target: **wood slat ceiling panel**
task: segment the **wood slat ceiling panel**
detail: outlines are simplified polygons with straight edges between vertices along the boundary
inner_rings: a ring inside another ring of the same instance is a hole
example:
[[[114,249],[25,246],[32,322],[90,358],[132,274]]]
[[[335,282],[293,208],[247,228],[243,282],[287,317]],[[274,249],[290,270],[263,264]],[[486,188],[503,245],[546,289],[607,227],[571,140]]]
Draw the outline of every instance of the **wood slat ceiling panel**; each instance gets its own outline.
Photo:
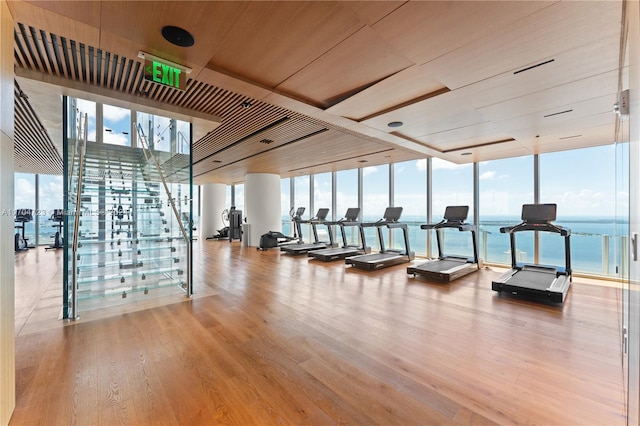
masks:
[[[61,175],[62,171],[62,159],[47,132],[31,106],[27,97],[21,89],[16,80],[14,84],[15,108],[15,118],[14,169],[17,172]]]

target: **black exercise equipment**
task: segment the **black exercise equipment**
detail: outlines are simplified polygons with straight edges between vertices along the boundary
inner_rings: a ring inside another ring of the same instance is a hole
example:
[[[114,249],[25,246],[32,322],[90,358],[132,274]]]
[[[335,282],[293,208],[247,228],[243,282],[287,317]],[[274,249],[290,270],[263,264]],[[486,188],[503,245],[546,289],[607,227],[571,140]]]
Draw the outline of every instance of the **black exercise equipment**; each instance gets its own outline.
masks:
[[[21,251],[36,247],[33,245],[29,245],[28,239],[25,235],[25,224],[33,220],[33,213],[32,209],[19,209],[15,211],[14,222],[14,228],[20,230],[15,233],[14,239],[14,243],[15,251]]]
[[[570,230],[550,223],[556,219],[557,204],[525,204],[522,208],[521,223],[515,226],[499,228],[501,233],[508,233],[510,237],[511,256],[512,268],[504,274],[497,280],[492,282],[492,290],[500,292],[507,292],[514,295],[521,295],[549,301],[553,303],[563,303],[571,284],[572,275],[570,256]],[[565,248],[565,267],[518,263],[516,257],[516,233],[524,231],[536,231],[557,233],[564,238]]]
[[[374,270],[382,268],[412,261],[415,256],[410,247],[408,232],[408,228],[406,224],[398,222],[402,212],[402,207],[388,207],[385,211],[383,218],[373,223],[364,223],[359,226],[364,227],[376,227],[380,248],[379,253],[364,254],[345,258],[345,263],[355,267],[370,270]],[[387,249],[384,245],[383,228],[394,229],[402,229],[404,241],[405,250]]]
[[[53,213],[48,219],[56,223],[52,226],[57,229],[57,230],[54,236],[54,243],[45,248],[45,250],[63,248],[64,244],[64,239],[62,231],[63,224],[64,218],[64,209],[54,209]]]
[[[295,254],[302,254],[307,253],[310,251],[322,249],[334,246],[333,230],[326,218],[330,209],[327,208],[319,208],[315,217],[308,220],[300,220],[298,224],[307,223],[311,225],[314,237],[314,242],[310,243],[304,243],[301,238],[298,244],[289,244],[280,246],[280,250],[286,253]],[[325,225],[327,226],[329,241],[320,241],[318,236],[317,225]]]
[[[474,225],[464,223],[468,215],[469,206],[448,206],[445,210],[444,218],[441,222],[434,224],[425,224],[421,225],[421,229],[428,230],[435,230],[436,234],[438,253],[438,258],[423,263],[415,266],[411,266],[407,268],[407,273],[414,276],[419,275],[439,281],[449,282],[480,269],[480,265],[477,252],[476,229]],[[446,228],[458,229],[460,231],[468,231],[471,233],[473,248],[473,257],[457,255],[445,255],[443,249],[442,234]]]
[[[229,212],[229,229],[228,234],[229,238],[229,242],[232,242],[234,240],[242,240],[242,210],[235,209],[235,207],[232,207]]]
[[[293,236],[287,236],[278,231],[270,231],[265,234],[261,235],[259,245],[256,249],[261,250],[266,250],[270,248],[281,247],[288,244],[295,244],[296,239],[298,244],[303,242],[301,229],[302,217],[306,207],[299,207],[294,211],[294,207],[292,207],[289,212],[294,227]]]
[[[217,233],[212,236],[205,238],[208,240],[213,239],[217,240],[228,239],[229,237],[229,209],[224,209],[221,214],[222,222],[224,226],[216,231]],[[232,209],[235,207],[231,207]]]
[[[360,226],[358,219],[360,208],[348,208],[344,217],[337,221],[333,222],[326,222],[330,225],[337,225],[341,232],[343,245],[340,247],[333,247],[309,251],[307,256],[323,261],[328,261],[341,260],[351,256],[366,254],[370,252],[370,248],[366,246],[364,228]],[[346,227],[358,227],[361,245],[351,245],[347,243]]]

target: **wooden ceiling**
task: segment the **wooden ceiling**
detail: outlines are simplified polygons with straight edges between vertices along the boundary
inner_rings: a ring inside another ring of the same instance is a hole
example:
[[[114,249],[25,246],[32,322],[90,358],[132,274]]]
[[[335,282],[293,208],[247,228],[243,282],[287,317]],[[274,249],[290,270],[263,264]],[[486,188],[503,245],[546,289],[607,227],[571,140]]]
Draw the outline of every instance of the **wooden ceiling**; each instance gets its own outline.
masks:
[[[623,1],[466,1],[344,2],[322,1],[267,2],[230,1],[8,1],[15,23],[15,53],[17,84],[56,148],[60,149],[60,109],[52,108],[64,93],[118,105],[153,109],[193,118],[197,136],[193,148],[195,182],[242,182],[246,173],[275,173],[285,177],[435,156],[457,163],[480,161],[613,143],[615,135],[615,105],[621,72],[619,64]],[[192,68],[185,92],[144,81],[139,50]],[[195,36],[194,47],[174,46],[163,38],[160,30],[168,24],[184,28]],[[39,149],[23,146],[23,133],[35,130],[18,122],[23,113],[16,110],[16,147],[23,153]],[[53,170],[34,155],[27,165],[35,171]],[[387,125],[396,121],[404,123],[399,128]]]

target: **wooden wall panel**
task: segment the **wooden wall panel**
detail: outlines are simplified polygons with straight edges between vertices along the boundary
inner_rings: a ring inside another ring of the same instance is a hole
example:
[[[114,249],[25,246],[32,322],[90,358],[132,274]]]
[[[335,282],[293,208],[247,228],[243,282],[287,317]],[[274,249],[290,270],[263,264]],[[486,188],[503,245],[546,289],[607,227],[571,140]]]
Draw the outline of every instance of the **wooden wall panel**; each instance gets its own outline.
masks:
[[[0,118],[0,186],[0,244],[0,425],[7,425],[15,407],[15,329],[14,306],[14,250],[13,243],[14,225],[13,220],[14,180],[13,170],[14,152],[13,142],[14,126],[13,122],[14,110],[13,31],[13,19],[5,0],[0,0]]]

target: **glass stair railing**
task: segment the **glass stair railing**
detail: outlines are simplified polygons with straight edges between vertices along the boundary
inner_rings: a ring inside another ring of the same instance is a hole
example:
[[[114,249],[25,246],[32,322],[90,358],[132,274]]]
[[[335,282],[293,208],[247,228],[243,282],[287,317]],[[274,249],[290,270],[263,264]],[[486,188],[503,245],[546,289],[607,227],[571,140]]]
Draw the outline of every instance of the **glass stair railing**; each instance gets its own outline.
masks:
[[[189,197],[179,196],[182,192],[189,194],[191,176],[189,155],[151,152],[147,150],[143,134],[139,134],[139,148],[83,142],[69,160],[69,170],[74,170],[69,181],[68,211],[73,213],[73,224],[69,223],[67,241],[73,242],[68,249],[72,260],[67,276],[71,278],[69,292],[69,318],[77,318],[79,311],[123,303],[122,299],[139,300],[138,295],[148,297],[172,294],[191,295],[191,236],[190,232],[191,204]]]

